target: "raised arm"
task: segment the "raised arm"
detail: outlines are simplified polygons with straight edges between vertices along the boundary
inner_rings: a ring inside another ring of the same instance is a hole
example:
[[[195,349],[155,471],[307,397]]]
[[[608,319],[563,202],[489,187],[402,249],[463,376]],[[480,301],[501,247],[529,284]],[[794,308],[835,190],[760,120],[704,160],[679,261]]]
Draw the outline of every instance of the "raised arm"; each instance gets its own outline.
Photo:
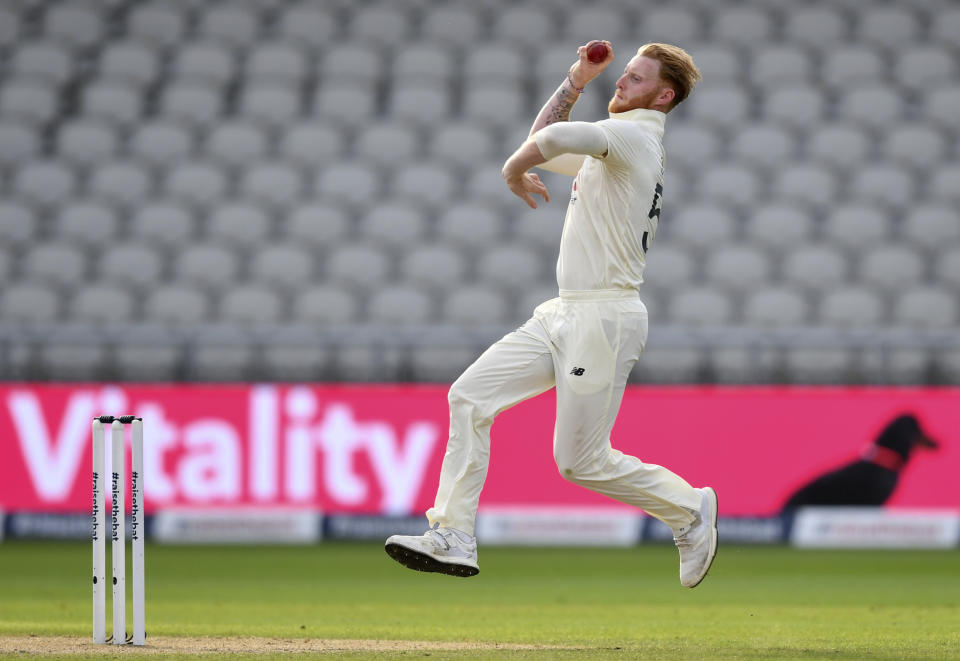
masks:
[[[586,54],[589,47],[596,42],[591,41],[587,44],[578,48],[578,60],[570,68],[562,83],[541,109],[532,126],[528,135],[531,136],[542,128],[557,122],[569,121],[569,117],[573,106],[578,99],[585,86],[594,78],[602,72],[614,58],[612,46],[609,42],[603,41],[607,46],[607,58],[599,63],[591,63],[587,58]]]

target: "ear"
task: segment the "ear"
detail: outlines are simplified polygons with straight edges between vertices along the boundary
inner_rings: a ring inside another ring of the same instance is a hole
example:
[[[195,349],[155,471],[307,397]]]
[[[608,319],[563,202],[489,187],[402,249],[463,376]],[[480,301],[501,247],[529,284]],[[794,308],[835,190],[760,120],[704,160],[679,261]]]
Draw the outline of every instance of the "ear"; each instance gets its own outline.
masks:
[[[657,103],[669,106],[672,102],[676,95],[675,90],[671,87],[664,87],[657,99]]]

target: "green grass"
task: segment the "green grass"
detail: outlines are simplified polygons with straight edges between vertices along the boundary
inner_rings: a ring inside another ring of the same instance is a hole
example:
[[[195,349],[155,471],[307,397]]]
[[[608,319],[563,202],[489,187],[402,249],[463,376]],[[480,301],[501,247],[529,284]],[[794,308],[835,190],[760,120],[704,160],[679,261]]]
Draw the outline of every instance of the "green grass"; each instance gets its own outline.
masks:
[[[676,552],[671,546],[648,546],[632,549],[481,549],[481,575],[467,580],[413,572],[391,562],[379,545],[327,544],[309,547],[191,547],[147,546],[147,626],[149,636],[256,636],[277,639],[341,639],[471,641],[488,644],[477,650],[330,653],[341,658],[577,659],[960,659],[960,554],[952,552],[801,551],[785,548],[723,546],[709,577],[695,591],[679,587]],[[72,636],[84,647],[91,633],[90,545],[8,542],[0,545],[0,655],[24,657],[2,646],[2,636]],[[535,643],[564,649],[493,650],[489,643]],[[134,649],[122,649],[115,656],[137,655]]]

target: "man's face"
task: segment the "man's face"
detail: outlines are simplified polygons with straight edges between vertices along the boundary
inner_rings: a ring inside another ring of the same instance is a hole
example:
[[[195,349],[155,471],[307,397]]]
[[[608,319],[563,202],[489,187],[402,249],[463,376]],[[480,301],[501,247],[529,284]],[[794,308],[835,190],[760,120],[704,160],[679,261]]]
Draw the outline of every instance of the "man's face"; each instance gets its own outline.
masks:
[[[617,90],[608,105],[608,111],[613,112],[623,112],[639,108],[660,110],[666,112],[672,99],[672,89],[659,77],[660,61],[642,55],[638,55],[629,61],[622,76],[618,79],[616,84]],[[665,91],[670,93],[669,98],[664,100]]]

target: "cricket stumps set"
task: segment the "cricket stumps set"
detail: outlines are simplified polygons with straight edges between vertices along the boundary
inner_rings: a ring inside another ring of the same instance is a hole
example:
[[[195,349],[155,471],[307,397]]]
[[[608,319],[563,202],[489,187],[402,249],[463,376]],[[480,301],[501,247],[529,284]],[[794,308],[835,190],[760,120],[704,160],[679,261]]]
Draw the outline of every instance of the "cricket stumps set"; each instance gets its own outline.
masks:
[[[93,572],[93,643],[103,643],[145,645],[144,552],[143,426],[142,419],[131,415],[117,417],[104,415],[93,419],[92,427],[93,447],[92,477],[93,487],[92,518]],[[131,532],[133,620],[132,635],[128,637],[126,630],[126,604],[125,437],[125,426],[131,427],[131,505],[132,525]],[[105,556],[106,537],[109,533],[112,541],[112,558],[113,616],[112,637],[106,635],[106,562]],[[105,430],[108,425],[110,429],[112,459],[111,478],[112,500],[110,529],[105,528]]]

